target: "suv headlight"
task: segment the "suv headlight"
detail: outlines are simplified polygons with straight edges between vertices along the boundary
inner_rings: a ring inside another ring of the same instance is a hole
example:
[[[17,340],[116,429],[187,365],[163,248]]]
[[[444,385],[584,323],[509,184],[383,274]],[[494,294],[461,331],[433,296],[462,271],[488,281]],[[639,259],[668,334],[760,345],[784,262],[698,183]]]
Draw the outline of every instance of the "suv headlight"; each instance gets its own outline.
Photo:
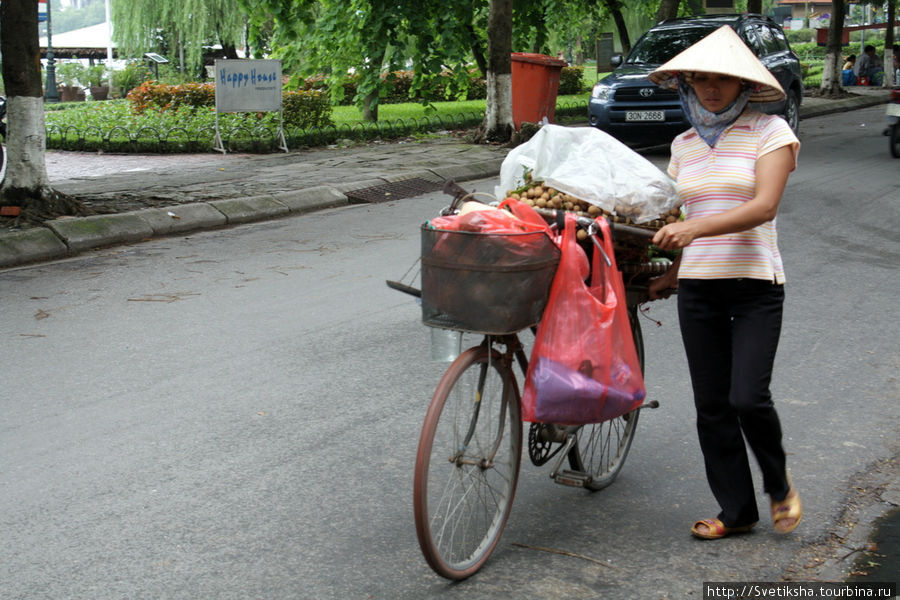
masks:
[[[611,89],[609,85],[603,84],[597,84],[593,87],[591,95],[592,99],[595,99],[601,101],[608,101],[610,97]]]

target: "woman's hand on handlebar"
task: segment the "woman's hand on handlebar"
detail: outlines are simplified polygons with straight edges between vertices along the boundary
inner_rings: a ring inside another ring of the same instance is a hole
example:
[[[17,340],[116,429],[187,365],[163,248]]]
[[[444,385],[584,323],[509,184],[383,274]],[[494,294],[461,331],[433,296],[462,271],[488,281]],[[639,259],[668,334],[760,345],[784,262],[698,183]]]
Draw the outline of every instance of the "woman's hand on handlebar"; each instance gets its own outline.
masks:
[[[651,300],[664,299],[669,297],[678,287],[678,273],[681,257],[678,256],[667,271],[661,276],[651,279],[648,286],[648,295]]]
[[[650,280],[648,288],[648,295],[650,300],[665,299],[669,297],[677,288],[677,279],[675,283],[670,282],[668,276],[664,275]]]

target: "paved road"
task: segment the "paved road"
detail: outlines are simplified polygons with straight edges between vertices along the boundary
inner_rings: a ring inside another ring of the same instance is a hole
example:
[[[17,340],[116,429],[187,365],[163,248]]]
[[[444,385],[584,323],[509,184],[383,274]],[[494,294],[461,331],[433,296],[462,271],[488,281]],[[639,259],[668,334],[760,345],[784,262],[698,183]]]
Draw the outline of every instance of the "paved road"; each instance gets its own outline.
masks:
[[[525,465],[511,520],[500,548],[482,573],[461,585],[449,585],[430,572],[419,554],[412,525],[411,473],[421,416],[443,365],[428,362],[427,337],[415,302],[384,287],[383,280],[400,277],[418,256],[417,227],[447,200],[436,194],[113,248],[58,262],[0,271],[0,336],[4,341],[0,432],[0,588],[8,598],[508,598],[699,598],[702,581],[807,579],[840,572],[846,561],[826,570],[805,552],[830,538],[851,543],[853,534],[836,522],[861,497],[857,486],[883,491],[892,473],[878,463],[897,456],[898,424],[895,298],[900,240],[888,223],[898,222],[898,187],[884,138],[860,126],[880,122],[878,110],[827,118],[804,130],[802,167],[791,179],[779,223],[789,278],[786,324],[774,390],[784,422],[791,465],[806,502],[806,519],[794,536],[776,537],[765,525],[749,536],[710,543],[690,539],[689,522],[714,510],[702,474],[673,302],[652,304],[646,326],[649,392],[663,407],[643,416],[631,455],[618,482],[598,495],[552,485],[545,470]],[[544,547],[590,557],[598,562],[516,545]],[[844,556],[853,549],[836,546],[824,558]],[[490,178],[466,185],[488,190],[496,183]]]

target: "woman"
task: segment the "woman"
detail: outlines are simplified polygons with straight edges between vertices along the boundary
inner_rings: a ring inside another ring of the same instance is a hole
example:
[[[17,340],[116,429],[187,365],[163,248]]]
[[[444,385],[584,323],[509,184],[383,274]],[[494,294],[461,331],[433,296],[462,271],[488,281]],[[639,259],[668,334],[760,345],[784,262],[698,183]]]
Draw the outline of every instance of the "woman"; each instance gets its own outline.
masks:
[[[669,271],[651,283],[651,298],[663,297],[668,289],[678,287],[679,320],[693,386],[699,438],[709,485],[721,508],[717,517],[698,520],[691,529],[696,538],[715,539],[749,531],[759,519],[746,443],[752,449],[763,474],[764,491],[771,496],[771,514],[776,532],[793,532],[803,516],[800,498],[788,477],[780,423],[768,389],[780,331],[785,279],[776,238],[775,217],[789,174],[795,168],[799,142],[783,118],[755,112],[748,103],[785,99],[781,86],[730,28],[725,25],[657,69],[649,78],[662,86],[677,87],[692,127],[673,141],[668,173],[676,180],[686,219],[661,228],[652,239],[662,250],[683,250]]]
[[[856,55],[852,54],[847,57],[846,61],[842,67],[842,86],[851,86],[856,85],[857,79],[854,70],[856,59]]]

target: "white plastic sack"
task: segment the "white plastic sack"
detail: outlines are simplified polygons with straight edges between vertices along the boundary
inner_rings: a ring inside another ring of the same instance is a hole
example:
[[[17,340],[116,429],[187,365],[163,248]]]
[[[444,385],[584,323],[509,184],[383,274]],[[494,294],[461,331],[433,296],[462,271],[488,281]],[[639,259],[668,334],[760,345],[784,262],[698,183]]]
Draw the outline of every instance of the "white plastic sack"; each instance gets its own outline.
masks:
[[[593,204],[611,213],[623,205],[631,208],[632,218],[637,224],[650,221],[678,206],[679,202],[674,182],[653,164],[611,136],[593,127],[565,127],[547,124],[529,141],[513,149],[502,162],[500,174],[500,185],[494,190],[497,198],[504,198],[508,191],[519,188],[525,183],[524,174],[526,170],[532,170],[532,179]]]

